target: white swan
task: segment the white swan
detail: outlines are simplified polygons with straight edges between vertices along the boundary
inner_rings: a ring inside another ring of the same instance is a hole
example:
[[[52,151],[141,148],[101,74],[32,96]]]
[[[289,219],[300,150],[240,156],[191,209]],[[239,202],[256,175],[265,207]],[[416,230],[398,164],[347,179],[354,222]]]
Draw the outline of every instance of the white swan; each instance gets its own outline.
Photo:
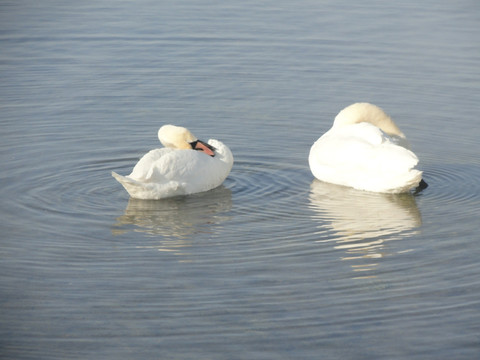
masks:
[[[340,111],[334,121],[332,128],[317,140],[311,147],[309,157],[309,166],[314,176],[319,180],[373,192],[396,193],[408,192],[412,188],[423,189],[428,185],[422,180],[422,172],[414,168],[418,162],[417,156],[410,150],[405,136],[389,116],[381,109],[373,104],[365,103],[355,103]]]
[[[182,195],[186,195],[206,191],[217,187],[222,184],[230,172],[233,165],[233,156],[229,148],[218,140],[210,139],[207,144],[197,139],[188,129],[172,125],[163,125],[158,132],[158,139],[166,147],[152,150],[143,156],[135,166],[131,174],[127,176],[122,176],[112,171],[112,176],[123,185],[132,198],[143,199],[159,199]]]

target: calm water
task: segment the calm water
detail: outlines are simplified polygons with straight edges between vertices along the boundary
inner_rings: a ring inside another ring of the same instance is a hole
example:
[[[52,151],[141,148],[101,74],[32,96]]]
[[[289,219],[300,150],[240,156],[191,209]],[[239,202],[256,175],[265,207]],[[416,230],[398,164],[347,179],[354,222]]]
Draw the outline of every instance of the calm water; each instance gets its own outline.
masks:
[[[480,352],[480,258],[478,227],[480,208],[480,129],[478,121],[480,89],[480,6],[477,1],[406,1],[389,4],[379,1],[140,1],[25,1],[0,1],[0,197],[0,357],[10,359],[474,359]],[[314,181],[307,165],[309,147],[330,126],[337,111],[355,101],[372,101],[392,115],[411,142],[431,187],[419,195],[390,196],[355,191]],[[187,126],[201,139],[216,138],[228,144],[237,160],[224,186],[205,193],[162,201],[133,201],[109,172],[129,173],[139,157],[159,145],[155,132],[165,122]]]

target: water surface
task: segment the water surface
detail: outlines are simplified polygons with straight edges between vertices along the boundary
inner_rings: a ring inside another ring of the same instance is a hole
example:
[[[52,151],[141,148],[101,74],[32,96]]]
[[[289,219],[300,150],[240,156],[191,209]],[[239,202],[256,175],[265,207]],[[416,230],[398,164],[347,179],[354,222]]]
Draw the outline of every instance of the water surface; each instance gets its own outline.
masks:
[[[100,1],[1,2],[0,7],[0,120],[1,128],[0,353],[4,359],[159,359],[303,359],[473,359],[480,351],[480,296],[478,234],[480,203],[480,177],[478,112],[480,80],[480,6],[473,1],[405,1],[401,3],[334,1],[226,1],[138,2]],[[315,181],[306,164],[310,145],[329,128],[337,111],[355,101],[370,101],[382,107],[394,118],[411,143],[430,186],[420,194],[387,195],[361,192]],[[159,145],[155,132],[165,122],[189,127],[201,139],[216,138],[229,145],[236,159],[232,172],[221,187],[201,194],[158,201],[134,201],[110,175],[112,170],[127,175],[141,155]]]

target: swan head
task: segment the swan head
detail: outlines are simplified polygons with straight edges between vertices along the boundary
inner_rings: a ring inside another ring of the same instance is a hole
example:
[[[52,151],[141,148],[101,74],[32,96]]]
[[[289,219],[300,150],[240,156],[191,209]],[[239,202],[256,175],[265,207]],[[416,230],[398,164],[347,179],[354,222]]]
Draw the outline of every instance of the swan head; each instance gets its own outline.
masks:
[[[389,135],[397,136],[401,138],[405,138],[405,136],[391,118],[378,106],[368,103],[354,103],[340,111],[335,118],[333,125],[336,127],[366,122],[373,124]]]
[[[158,137],[161,143],[166,147],[177,149],[191,149],[201,151],[213,157],[215,154],[215,148],[208,144],[198,139],[186,128],[172,125],[164,125],[159,129],[158,133]]]

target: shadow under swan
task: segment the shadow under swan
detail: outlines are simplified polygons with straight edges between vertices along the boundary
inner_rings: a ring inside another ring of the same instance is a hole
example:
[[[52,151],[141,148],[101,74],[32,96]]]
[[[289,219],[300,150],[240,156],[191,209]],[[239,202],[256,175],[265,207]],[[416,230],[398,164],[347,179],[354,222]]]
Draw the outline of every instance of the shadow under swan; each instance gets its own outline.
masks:
[[[113,226],[112,232],[116,235],[124,234],[130,231],[141,232],[158,238],[158,244],[151,246],[160,251],[171,251],[181,253],[181,249],[192,245],[195,235],[202,233],[213,233],[215,226],[229,219],[227,212],[232,209],[232,195],[230,190],[222,185],[212,190],[187,196],[182,196],[158,200],[142,200],[130,198],[123,215],[117,218],[117,222]]]
[[[358,278],[375,277],[372,271],[376,269],[378,259],[392,254],[388,251],[387,242],[404,238],[415,234],[422,223],[420,212],[416,204],[415,198],[411,193],[399,194],[388,194],[367,192],[324,182],[315,179],[312,183],[309,196],[310,207],[314,212],[313,219],[319,222],[318,229],[328,227],[333,231],[334,236],[317,242],[335,242],[334,248],[343,250],[346,254],[340,259],[352,261],[351,266],[354,272],[358,273]],[[411,250],[402,250],[406,252]]]

